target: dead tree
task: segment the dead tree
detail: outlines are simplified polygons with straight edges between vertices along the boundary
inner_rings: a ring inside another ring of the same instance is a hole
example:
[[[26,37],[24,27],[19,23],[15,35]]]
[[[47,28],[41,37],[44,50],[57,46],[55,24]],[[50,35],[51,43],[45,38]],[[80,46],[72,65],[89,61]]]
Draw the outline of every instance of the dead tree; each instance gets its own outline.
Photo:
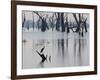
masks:
[[[59,31],[60,31],[60,13],[55,13],[56,21],[56,30]]]
[[[61,13],[61,22],[62,32],[65,32],[64,20],[64,13]]]
[[[80,25],[81,19],[80,18],[80,14],[78,14],[79,18],[79,22],[78,19],[75,13],[73,13],[73,16],[77,24],[77,27],[75,32],[80,32]]]
[[[84,22],[83,20],[84,29],[85,27],[85,32],[87,32],[87,24],[86,26],[87,22],[86,24],[87,19],[87,17]]]
[[[34,13],[33,15],[33,27],[32,25],[34,31]]]
[[[26,21],[25,14],[24,12],[23,15],[22,27],[24,27],[25,21]]]
[[[54,29],[54,18],[53,20],[54,16],[54,13],[53,16],[49,18],[49,22],[50,26],[52,28],[52,32]]]
[[[69,27],[68,20],[68,16],[66,14],[65,20],[64,27],[67,28],[67,33],[69,33]]]
[[[40,52],[38,51],[36,51],[41,58],[42,58],[42,62],[45,62],[43,61],[47,60],[47,56],[45,56],[42,52],[44,51],[45,47],[43,47]],[[42,53],[42,54],[41,55],[41,53]]]
[[[37,25],[38,31],[41,27],[41,19],[39,18],[36,23],[37,23]]]
[[[84,30],[83,29],[85,29],[85,32],[87,32],[87,25],[86,25],[87,24],[86,21],[87,21],[87,18],[85,19],[83,18],[83,14],[78,14],[79,20],[77,18],[75,13],[73,13],[73,15],[77,24],[77,28],[75,32],[79,32],[80,35],[80,31],[81,31],[82,38],[84,36]],[[82,15],[82,16],[81,16]],[[82,31],[81,30],[82,30]]]
[[[46,18],[44,18],[41,16],[40,15],[38,12],[32,11],[37,15],[38,15],[41,20],[42,24],[41,22],[41,31],[44,32],[47,30],[45,29],[49,29],[48,24],[47,26]]]
[[[26,26],[28,31],[29,29],[29,24],[30,26],[29,21],[30,20],[26,21]]]

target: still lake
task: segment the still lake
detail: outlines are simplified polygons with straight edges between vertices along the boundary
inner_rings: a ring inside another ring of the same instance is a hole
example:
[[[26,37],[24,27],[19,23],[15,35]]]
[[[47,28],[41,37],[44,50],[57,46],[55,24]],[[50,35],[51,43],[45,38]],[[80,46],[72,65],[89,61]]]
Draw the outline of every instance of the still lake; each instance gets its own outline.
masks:
[[[89,64],[89,34],[87,33],[86,32],[84,37],[80,37],[78,33],[71,33],[67,34],[65,31],[64,33],[58,32],[23,32],[22,43],[22,52],[23,50],[22,55],[22,68],[25,69],[42,68],[60,67],[65,67],[82,66],[88,66]],[[47,56],[47,59],[43,62],[41,57],[40,57],[36,51],[40,52],[43,47],[45,47],[42,53],[40,53],[45,55],[43,56]]]

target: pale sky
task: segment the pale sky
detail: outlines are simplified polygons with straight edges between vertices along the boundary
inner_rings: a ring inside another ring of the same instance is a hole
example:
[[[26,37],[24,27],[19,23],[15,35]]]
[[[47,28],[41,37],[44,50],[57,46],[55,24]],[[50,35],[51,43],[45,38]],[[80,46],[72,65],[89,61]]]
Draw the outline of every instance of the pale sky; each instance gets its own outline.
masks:
[[[31,11],[22,11],[22,13],[24,13],[27,21],[28,20],[33,20],[33,14],[34,16],[34,20],[37,21],[39,17],[34,13]],[[51,15],[55,12],[40,12],[38,13],[44,16],[45,18],[47,13],[49,18],[51,16],[53,16]],[[72,14],[73,13],[67,13],[66,11],[66,13],[68,16],[68,20],[74,22],[75,20]],[[89,17],[89,14],[85,13],[83,15],[86,20],[87,17],[87,22],[88,24],[90,20],[89,19],[90,15]]]

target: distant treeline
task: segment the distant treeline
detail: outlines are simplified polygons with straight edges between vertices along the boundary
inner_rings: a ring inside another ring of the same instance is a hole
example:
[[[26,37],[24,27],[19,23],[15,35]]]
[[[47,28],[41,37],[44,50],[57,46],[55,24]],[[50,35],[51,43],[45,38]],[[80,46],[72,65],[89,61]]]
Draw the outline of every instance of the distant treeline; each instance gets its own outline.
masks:
[[[84,17],[84,13],[70,13],[70,15],[66,14],[68,13],[57,12],[53,12],[51,13],[47,12],[43,12],[33,11],[32,14],[32,20],[28,20],[26,16],[25,12],[23,12],[22,21],[22,27],[27,29],[28,31],[31,27],[32,28],[34,32],[35,29],[42,31],[40,32],[44,32],[51,29],[51,31],[57,30],[55,31],[70,33],[70,31],[79,33],[80,35],[80,32],[83,37],[84,35],[84,33],[88,31],[89,23],[87,21],[87,17]],[[73,19],[70,19],[71,18]]]

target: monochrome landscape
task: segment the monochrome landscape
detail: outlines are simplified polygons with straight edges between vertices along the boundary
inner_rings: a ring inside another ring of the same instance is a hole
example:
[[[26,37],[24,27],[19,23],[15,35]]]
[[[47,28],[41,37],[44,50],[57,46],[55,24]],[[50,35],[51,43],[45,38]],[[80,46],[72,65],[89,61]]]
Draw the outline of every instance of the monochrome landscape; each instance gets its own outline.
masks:
[[[89,27],[90,22],[89,18],[91,16],[87,13],[77,13],[59,12],[53,12],[37,11],[33,11],[23,10],[22,13],[22,50],[22,69],[26,69],[43,68],[52,68],[63,67],[67,67],[88,66],[89,64],[89,60],[90,56],[89,51],[89,32],[90,25]]]

